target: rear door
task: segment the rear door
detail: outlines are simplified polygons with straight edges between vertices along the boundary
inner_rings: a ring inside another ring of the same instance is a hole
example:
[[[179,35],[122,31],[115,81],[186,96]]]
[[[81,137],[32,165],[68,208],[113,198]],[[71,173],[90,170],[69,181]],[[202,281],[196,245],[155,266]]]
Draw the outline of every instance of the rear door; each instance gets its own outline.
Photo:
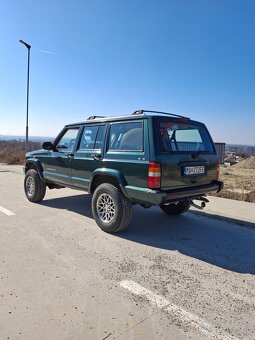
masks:
[[[213,180],[217,179],[217,157],[212,140],[204,124],[192,121],[175,118],[158,118],[155,123],[154,131],[157,141],[157,152],[156,161],[161,162],[161,188],[165,190],[191,186],[195,186],[209,183]]]
[[[147,119],[141,119],[137,120],[130,120],[111,122],[109,127],[108,142],[104,162],[105,167],[116,170],[123,175],[128,185],[132,186],[143,187],[147,187],[148,161],[149,156],[148,145],[148,135],[143,132],[147,130]]]
[[[106,126],[105,124],[100,124],[94,125],[88,124],[90,125],[85,126],[81,135],[81,138],[77,147],[77,149],[72,160],[72,175],[71,173],[72,181],[72,186],[76,187],[80,189],[88,190],[89,185],[93,171],[98,168],[102,167],[103,149],[103,143],[105,134]]]

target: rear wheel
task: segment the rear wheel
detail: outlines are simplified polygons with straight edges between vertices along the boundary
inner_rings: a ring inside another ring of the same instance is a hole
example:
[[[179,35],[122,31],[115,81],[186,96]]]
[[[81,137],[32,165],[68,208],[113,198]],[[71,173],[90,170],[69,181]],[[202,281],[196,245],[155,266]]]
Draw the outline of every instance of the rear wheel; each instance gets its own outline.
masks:
[[[41,179],[37,171],[33,169],[31,169],[25,174],[24,187],[25,193],[28,200],[35,203],[40,201],[44,198],[46,190],[46,186],[44,182]]]
[[[182,201],[174,203],[167,204],[161,205],[160,206],[160,207],[166,214],[171,215],[178,215],[183,213],[189,210],[189,209],[191,205],[189,200],[185,200],[187,201]]]
[[[121,231],[125,229],[128,225],[130,221],[131,215],[131,203],[122,193],[119,188],[109,183],[105,183],[98,186],[93,195],[92,200],[92,210],[93,216],[96,222],[100,228],[104,231],[109,233],[113,233]]]

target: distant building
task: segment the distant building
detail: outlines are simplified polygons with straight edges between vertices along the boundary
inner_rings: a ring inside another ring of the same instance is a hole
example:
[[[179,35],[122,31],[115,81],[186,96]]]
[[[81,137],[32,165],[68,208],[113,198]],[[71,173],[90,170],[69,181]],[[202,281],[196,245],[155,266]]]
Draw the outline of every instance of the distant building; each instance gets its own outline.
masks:
[[[226,145],[225,143],[214,143],[216,150],[217,154],[220,164],[224,164],[225,149]]]
[[[227,159],[226,157],[224,164],[228,166],[231,166],[236,164],[239,162],[233,157],[228,157]]]

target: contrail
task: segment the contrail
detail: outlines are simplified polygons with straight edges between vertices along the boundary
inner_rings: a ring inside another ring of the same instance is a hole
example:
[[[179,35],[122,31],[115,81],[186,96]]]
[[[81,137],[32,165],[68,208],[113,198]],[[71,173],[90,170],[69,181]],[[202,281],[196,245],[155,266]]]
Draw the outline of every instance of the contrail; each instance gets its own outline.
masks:
[[[34,50],[36,50],[40,52],[49,54],[56,55],[56,53],[54,52],[49,51],[45,50],[38,49],[34,48]]]

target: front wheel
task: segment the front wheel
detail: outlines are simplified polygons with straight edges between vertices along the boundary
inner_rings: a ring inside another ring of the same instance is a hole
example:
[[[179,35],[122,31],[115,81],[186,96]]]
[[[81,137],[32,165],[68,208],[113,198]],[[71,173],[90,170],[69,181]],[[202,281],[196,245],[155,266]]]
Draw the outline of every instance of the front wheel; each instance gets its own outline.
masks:
[[[189,209],[191,205],[189,200],[185,200],[187,201],[182,201],[174,203],[167,204],[161,205],[160,206],[160,207],[166,214],[171,215],[178,215],[183,213],[189,210]]]
[[[93,195],[92,200],[92,210],[93,216],[96,222],[100,228],[104,231],[109,233],[113,233],[121,231],[125,229],[128,225],[130,221],[131,215],[131,203],[122,193],[119,188],[109,183],[105,183],[98,186]]]
[[[24,187],[25,193],[28,200],[35,203],[40,201],[44,198],[46,190],[46,186],[44,182],[41,179],[37,171],[33,169],[31,169],[25,174]]]

